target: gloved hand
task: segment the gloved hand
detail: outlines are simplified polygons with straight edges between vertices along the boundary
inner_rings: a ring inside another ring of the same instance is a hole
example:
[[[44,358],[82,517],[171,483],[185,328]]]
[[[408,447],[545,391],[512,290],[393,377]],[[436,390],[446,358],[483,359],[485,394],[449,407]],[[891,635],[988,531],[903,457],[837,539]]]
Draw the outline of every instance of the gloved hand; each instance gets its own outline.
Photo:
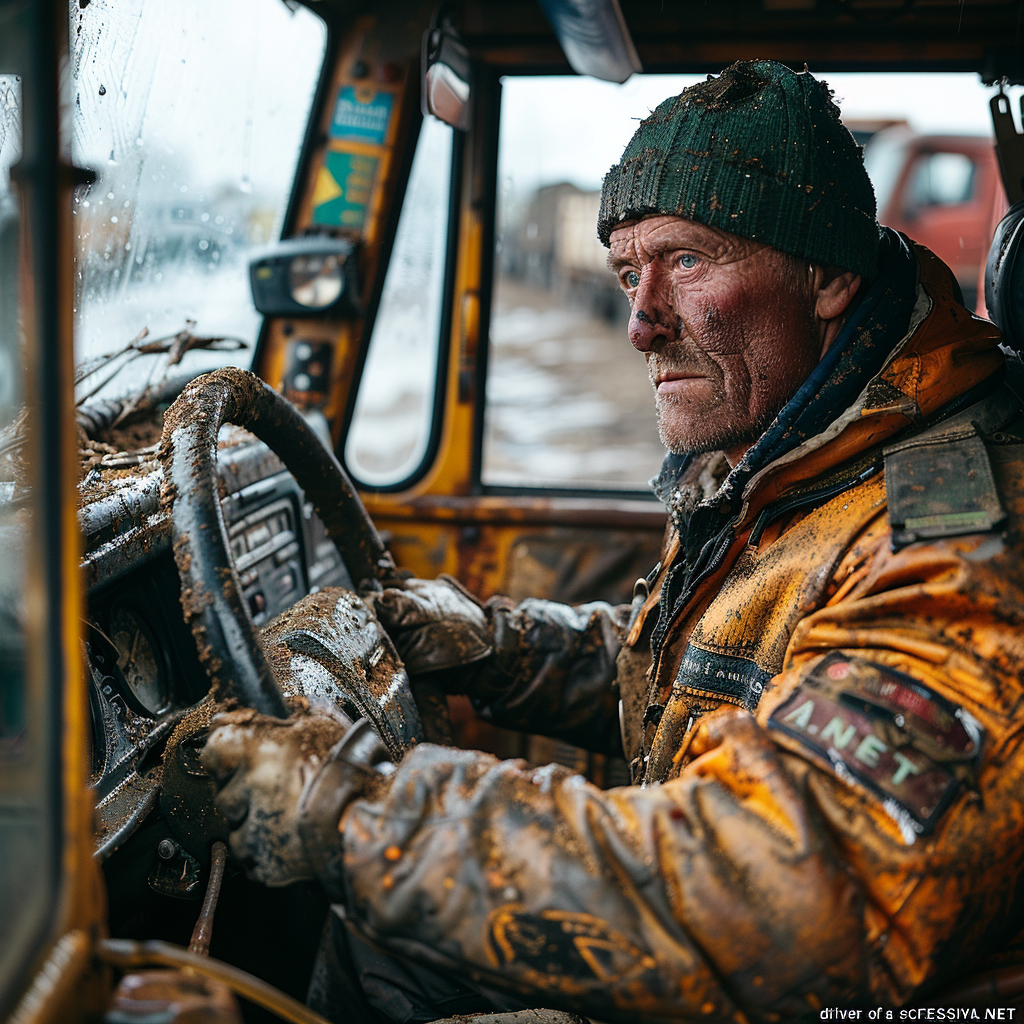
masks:
[[[346,804],[377,777],[387,755],[368,723],[362,719],[354,725],[341,717],[303,711],[286,720],[260,715],[246,708],[215,716],[200,762],[211,774],[219,793],[214,803],[231,828],[228,847],[249,876],[269,886],[283,886],[299,880],[314,878],[335,852],[340,853],[337,823]]]
[[[451,577],[443,575],[434,580],[409,579],[399,588],[386,589],[380,593],[367,595],[366,600],[372,601],[375,613],[393,641],[411,676],[464,666],[486,657],[492,652],[490,627],[480,602]]]

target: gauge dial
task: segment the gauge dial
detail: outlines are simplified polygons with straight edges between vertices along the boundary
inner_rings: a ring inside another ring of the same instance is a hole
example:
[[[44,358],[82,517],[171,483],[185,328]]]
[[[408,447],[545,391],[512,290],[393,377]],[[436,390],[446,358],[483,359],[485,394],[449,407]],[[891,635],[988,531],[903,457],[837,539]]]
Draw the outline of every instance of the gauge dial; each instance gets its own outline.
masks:
[[[111,638],[117,651],[117,664],[132,695],[145,711],[154,715],[165,709],[170,701],[165,676],[150,630],[134,612],[125,606],[116,606],[111,617]]]
[[[293,258],[289,270],[289,284],[291,296],[295,302],[311,309],[324,309],[337,301],[344,287],[343,264],[337,255],[300,255]]]

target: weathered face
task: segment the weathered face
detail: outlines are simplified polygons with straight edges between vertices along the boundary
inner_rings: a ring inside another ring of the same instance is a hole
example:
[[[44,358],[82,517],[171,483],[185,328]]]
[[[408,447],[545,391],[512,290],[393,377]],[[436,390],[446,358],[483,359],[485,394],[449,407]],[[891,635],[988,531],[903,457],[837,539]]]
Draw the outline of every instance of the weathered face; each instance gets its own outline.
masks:
[[[823,337],[816,315],[815,269],[764,245],[678,217],[658,215],[620,226],[611,233],[609,262],[631,303],[629,338],[634,347],[644,353],[654,389],[662,442],[673,452],[722,450],[741,454],[762,432],[809,374],[821,357]]]

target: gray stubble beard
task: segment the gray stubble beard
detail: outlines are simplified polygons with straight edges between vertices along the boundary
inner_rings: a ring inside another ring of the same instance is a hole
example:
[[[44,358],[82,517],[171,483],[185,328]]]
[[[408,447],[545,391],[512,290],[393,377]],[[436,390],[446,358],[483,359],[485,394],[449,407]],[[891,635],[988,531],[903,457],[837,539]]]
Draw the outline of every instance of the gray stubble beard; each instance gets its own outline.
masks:
[[[679,438],[670,435],[663,414],[663,407],[679,404],[673,399],[656,397],[655,401],[657,413],[659,437],[665,448],[676,454],[689,454],[693,455],[729,449],[742,444],[753,444],[765,431],[775,419],[784,402],[777,410],[764,412],[754,423],[746,427],[734,426],[727,429],[720,427],[716,429],[716,412],[724,407],[726,397],[722,393],[720,402],[692,424],[685,437]]]

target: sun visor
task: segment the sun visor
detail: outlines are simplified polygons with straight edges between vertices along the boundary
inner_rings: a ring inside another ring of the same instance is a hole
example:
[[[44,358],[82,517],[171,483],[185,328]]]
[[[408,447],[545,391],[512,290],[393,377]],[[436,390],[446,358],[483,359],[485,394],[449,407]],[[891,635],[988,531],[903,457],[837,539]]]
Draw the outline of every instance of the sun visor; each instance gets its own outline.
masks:
[[[642,72],[642,66],[628,27],[617,0],[538,0],[552,25],[570,66],[579,74],[617,83],[625,82],[632,74]]]

